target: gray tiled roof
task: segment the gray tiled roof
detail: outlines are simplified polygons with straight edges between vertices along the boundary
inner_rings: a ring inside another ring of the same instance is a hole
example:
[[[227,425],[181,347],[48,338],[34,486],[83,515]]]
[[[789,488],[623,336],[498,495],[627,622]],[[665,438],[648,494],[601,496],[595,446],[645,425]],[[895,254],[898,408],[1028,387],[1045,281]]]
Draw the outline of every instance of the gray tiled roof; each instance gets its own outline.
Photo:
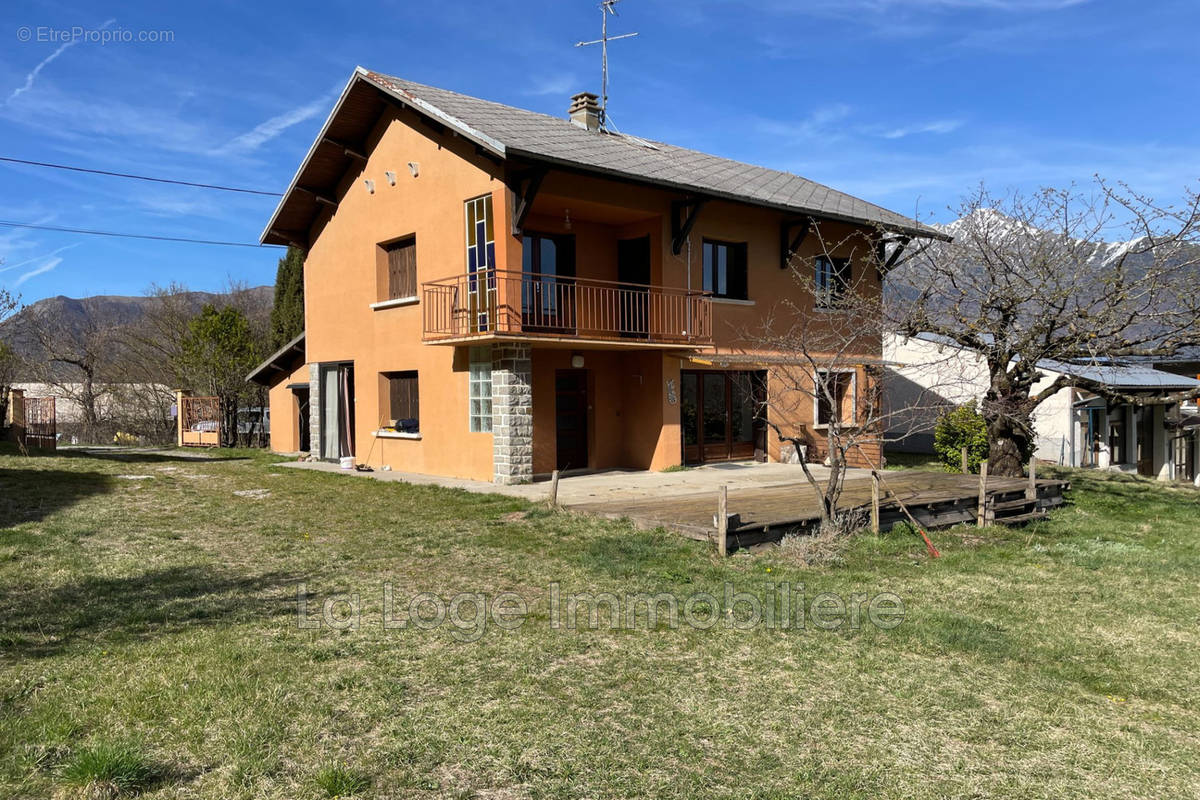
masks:
[[[790,173],[747,164],[659,142],[651,142],[626,135],[586,130],[565,119],[525,110],[361,69],[359,74],[376,85],[458,129],[462,133],[501,156],[521,156],[578,167],[716,197],[722,197],[822,217],[874,224],[922,236],[940,236],[937,232],[902,215]]]

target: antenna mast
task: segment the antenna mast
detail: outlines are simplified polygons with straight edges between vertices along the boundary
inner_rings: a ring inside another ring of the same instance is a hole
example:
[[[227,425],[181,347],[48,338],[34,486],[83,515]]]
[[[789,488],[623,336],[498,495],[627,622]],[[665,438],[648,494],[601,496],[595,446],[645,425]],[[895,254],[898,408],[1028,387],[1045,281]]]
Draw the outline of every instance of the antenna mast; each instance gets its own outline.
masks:
[[[602,35],[600,39],[588,41],[580,41],[574,46],[579,47],[600,44],[602,56],[602,88],[599,118],[601,127],[606,127],[606,112],[608,96],[608,69],[607,46],[608,42],[638,36],[637,32],[609,37],[607,33],[607,18],[609,14],[616,16],[615,6],[621,0],[602,0],[599,6],[602,18]]]

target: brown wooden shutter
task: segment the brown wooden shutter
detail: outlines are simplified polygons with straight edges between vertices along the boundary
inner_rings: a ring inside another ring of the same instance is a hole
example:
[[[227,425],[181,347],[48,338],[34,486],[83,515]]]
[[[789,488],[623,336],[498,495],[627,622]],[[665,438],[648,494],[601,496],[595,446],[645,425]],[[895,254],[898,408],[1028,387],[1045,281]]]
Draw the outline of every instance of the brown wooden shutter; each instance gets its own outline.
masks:
[[[412,372],[392,373],[389,377],[390,413],[393,421],[406,420],[419,420],[419,406],[418,373]]]
[[[389,299],[395,299],[416,296],[417,292],[416,279],[416,246],[415,239],[402,241],[387,246],[389,283]]]

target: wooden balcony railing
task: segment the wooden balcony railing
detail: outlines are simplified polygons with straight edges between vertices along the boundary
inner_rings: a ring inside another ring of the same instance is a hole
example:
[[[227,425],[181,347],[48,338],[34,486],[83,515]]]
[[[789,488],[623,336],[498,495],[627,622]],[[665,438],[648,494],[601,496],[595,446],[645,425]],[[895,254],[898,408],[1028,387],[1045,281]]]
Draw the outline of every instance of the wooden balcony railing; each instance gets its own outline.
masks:
[[[499,336],[518,336],[679,345],[706,345],[712,342],[711,299],[705,293],[665,287],[628,284],[578,278],[492,270],[427,282],[422,285],[423,339],[430,342]]]

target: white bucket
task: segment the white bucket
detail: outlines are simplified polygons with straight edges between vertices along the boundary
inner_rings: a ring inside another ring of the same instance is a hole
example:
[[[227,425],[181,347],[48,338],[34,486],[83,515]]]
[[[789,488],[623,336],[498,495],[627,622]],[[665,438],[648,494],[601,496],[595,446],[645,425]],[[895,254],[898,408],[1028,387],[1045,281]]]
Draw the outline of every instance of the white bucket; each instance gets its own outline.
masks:
[[[339,462],[340,464],[340,468],[344,470],[352,470],[355,465],[355,460],[353,456],[346,457],[341,457]]]

